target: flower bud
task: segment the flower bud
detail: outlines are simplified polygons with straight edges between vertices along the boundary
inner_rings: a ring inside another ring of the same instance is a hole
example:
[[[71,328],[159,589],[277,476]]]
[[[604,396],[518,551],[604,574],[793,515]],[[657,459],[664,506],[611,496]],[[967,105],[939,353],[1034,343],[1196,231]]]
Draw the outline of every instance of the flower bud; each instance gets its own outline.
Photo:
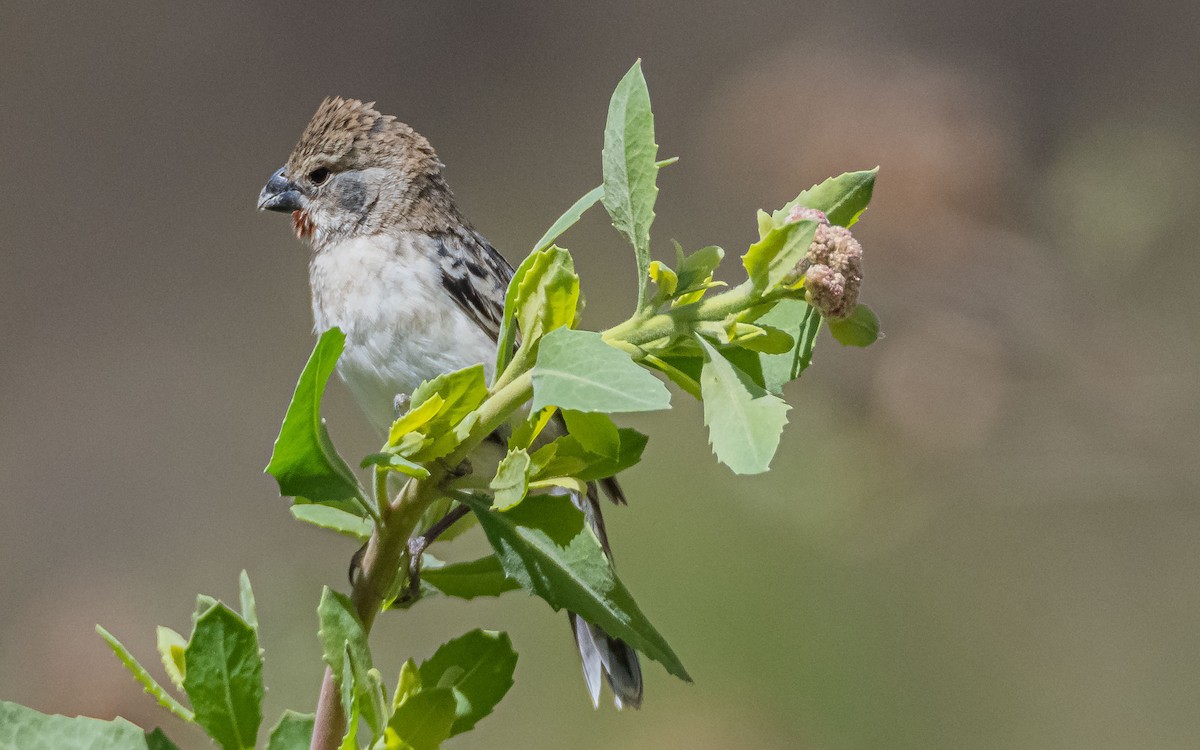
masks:
[[[789,219],[818,221],[818,225],[812,242],[805,257],[788,276],[793,282],[805,276],[806,300],[829,318],[845,318],[855,309],[863,276],[862,267],[862,247],[847,228],[830,224],[825,214],[817,210],[796,206],[789,215]]]

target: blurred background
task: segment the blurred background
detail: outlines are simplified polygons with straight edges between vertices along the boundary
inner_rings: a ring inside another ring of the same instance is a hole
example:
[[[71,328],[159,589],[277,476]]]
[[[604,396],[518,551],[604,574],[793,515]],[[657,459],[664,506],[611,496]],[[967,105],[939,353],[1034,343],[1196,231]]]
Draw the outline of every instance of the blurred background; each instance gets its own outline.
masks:
[[[353,542],[293,522],[264,467],[290,392],[313,343],[304,249],[284,216],[256,214],[255,198],[326,94],[372,99],[431,138],[467,215],[514,264],[559,213],[597,183],[607,96],[635,58],[645,59],[662,154],[682,160],[661,174],[654,249],[720,243],[734,259],[755,237],[754,209],[776,207],[829,174],[882,165],[873,205],[856,231],[867,251],[863,298],[880,314],[887,337],[869,350],[844,349],[822,333],[813,368],[788,391],[792,420],[770,474],[737,478],[710,457],[698,404],[677,393],[673,412],[625,420],[652,435],[647,461],[624,478],[631,506],[608,514],[622,576],[697,680],[686,686],[649,663],[645,708],[619,714],[589,706],[565,619],[521,593],[482,603],[434,602],[380,620],[373,640],[384,675],[473,626],[508,629],[521,656],[511,696],[456,748],[1187,748],[1200,738],[1200,550],[1196,306],[1200,108],[1200,3],[918,1],[914,3],[668,2],[542,3],[392,2],[351,9],[316,2],[75,4],[13,1],[0,4],[0,160],[7,176],[0,188],[0,698],[55,712],[161,723],[184,748],[206,743],[155,707],[92,631],[101,622],[153,667],[156,623],[186,632],[196,592],[234,599],[243,566],[257,586],[267,661],[267,726],[287,707],[312,710],[321,673],[314,609],[323,584],[342,587]],[[618,322],[633,305],[632,254],[598,211],[565,236],[582,274],[591,328]],[[347,393],[334,386],[325,410],[342,453],[356,459],[378,445]]]

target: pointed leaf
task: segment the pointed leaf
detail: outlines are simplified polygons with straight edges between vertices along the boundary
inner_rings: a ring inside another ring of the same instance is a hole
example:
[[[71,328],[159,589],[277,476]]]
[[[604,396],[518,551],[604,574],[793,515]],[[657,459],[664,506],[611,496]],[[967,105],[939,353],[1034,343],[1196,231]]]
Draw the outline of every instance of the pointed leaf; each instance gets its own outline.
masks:
[[[705,424],[709,427],[710,442],[718,459],[740,475],[765,472],[777,448],[789,406],[754,382],[704,339],[698,338],[707,355],[700,379],[704,403]]]
[[[782,225],[793,208],[798,205],[823,211],[832,224],[848,227],[854,224],[866,209],[871,199],[878,171],[877,167],[871,170],[844,173],[836,177],[830,178],[804,191],[778,211],[774,212],[772,218],[776,226]]]
[[[536,252],[547,248],[572,226],[579,221],[583,214],[598,202],[604,194],[604,186],[600,185],[593,189],[576,201],[563,215],[559,217],[534,246],[533,251]]]
[[[195,721],[193,713],[167,692],[114,636],[101,626],[97,625],[95,630],[108,644],[118,658],[148,694],[155,698],[158,704],[185,721]]]
[[[266,469],[278,482],[281,494],[285,496],[303,496],[319,504],[342,501],[362,494],[354,473],[333,447],[324,421],[320,415],[321,400],[329,378],[344,347],[345,336],[339,329],[333,328],[322,334],[300,377],[277,439],[271,459]]]
[[[532,495],[515,508],[504,513],[493,512],[486,498],[464,496],[462,501],[474,511],[505,571],[527,590],[543,599],[555,609],[565,608],[576,613],[660,663],[673,675],[690,681],[686,671],[670,647],[641,611],[617,576],[598,539],[568,496]]]
[[[255,599],[249,578],[246,571],[242,570],[239,577],[239,589],[241,610],[243,619],[253,628],[257,630],[258,624]]]
[[[604,194],[603,203],[617,229],[634,246],[637,265],[638,293],[638,310],[644,309],[646,301],[645,284],[650,263],[649,240],[657,193],[656,178],[659,167],[656,162],[657,146],[654,140],[654,124],[649,95],[639,59],[620,81],[610,101],[603,151]]]
[[[160,626],[156,630],[157,640],[157,646],[163,666],[172,682],[179,691],[184,691],[183,680],[186,671],[185,652],[187,642],[182,635],[168,627]]]
[[[534,395],[532,408],[536,410],[551,405],[583,412],[626,412],[664,409],[669,407],[670,395],[664,384],[643,368],[634,363],[627,354],[605,343],[600,333],[561,329],[547,335],[541,343],[536,364],[532,374]]]
[[[186,669],[184,686],[195,712],[195,719],[212,739],[227,750],[253,748],[262,718],[261,707],[264,691],[262,672],[263,664],[256,631],[239,616],[223,604],[217,603],[198,619],[185,653]]]

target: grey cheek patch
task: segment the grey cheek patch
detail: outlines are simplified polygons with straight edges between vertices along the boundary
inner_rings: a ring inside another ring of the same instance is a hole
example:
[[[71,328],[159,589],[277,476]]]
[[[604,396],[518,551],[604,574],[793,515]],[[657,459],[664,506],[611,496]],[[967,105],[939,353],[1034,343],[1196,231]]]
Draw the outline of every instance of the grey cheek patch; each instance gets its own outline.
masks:
[[[347,213],[356,214],[362,210],[367,199],[367,190],[365,186],[359,179],[344,180],[344,184],[339,186],[339,191],[337,200],[339,208]]]

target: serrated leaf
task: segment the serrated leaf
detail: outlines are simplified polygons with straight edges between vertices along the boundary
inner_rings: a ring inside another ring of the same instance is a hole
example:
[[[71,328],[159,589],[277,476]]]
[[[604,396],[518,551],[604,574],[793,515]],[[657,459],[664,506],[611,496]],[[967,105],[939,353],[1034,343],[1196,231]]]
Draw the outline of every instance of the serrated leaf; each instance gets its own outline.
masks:
[[[880,336],[880,326],[878,318],[870,308],[863,304],[858,304],[848,317],[843,319],[831,318],[827,321],[830,332],[837,341],[843,345],[865,347],[875,342]]]
[[[421,577],[422,583],[427,583],[444,595],[468,600],[481,596],[495,597],[507,592],[521,588],[518,583],[507,576],[498,559],[493,554],[482,558],[466,562],[443,564],[437,567],[423,567]]]
[[[117,657],[147,693],[154,697],[158,704],[183,720],[190,722],[196,720],[193,712],[184,706],[166,691],[132,655],[125,646],[103,627],[96,625],[96,631],[106,642]],[[0,721],[0,727],[4,726]]]
[[[604,186],[600,185],[593,189],[579,199],[558,218],[534,246],[533,252],[543,250],[552,244],[573,225],[578,222],[584,213],[601,200],[604,193]]]
[[[193,625],[198,621],[201,616],[209,611],[213,607],[217,606],[219,603],[215,598],[202,594],[198,594],[196,598],[196,603],[193,611],[192,618]]]
[[[799,377],[811,362],[814,344],[823,319],[818,311],[802,300],[783,299],[755,322],[772,326],[789,334],[793,340],[793,346],[789,351],[776,355],[764,355],[760,357],[760,367],[765,389],[778,395],[785,384]]]
[[[336,508],[315,504],[296,504],[291,505],[290,511],[295,519],[366,542],[373,532],[374,524],[370,519],[360,517]]]
[[[540,410],[533,411],[529,417],[515,428],[509,438],[508,445],[510,449],[520,448],[528,449],[532,443],[542,432],[557,411],[557,407],[547,407]]]
[[[257,732],[262,720],[261,705],[264,693],[262,670],[263,664],[256,631],[239,616],[223,604],[218,603],[198,619],[185,652],[186,669],[184,686],[195,713],[195,720],[213,740],[228,750],[240,750],[254,747]]]
[[[310,747],[314,726],[315,717],[311,714],[303,714],[286,709],[270,733],[267,750],[306,750]]]
[[[787,224],[773,229],[762,239],[751,246],[743,257],[743,264],[755,289],[763,292],[776,286],[788,276],[807,253],[813,239],[817,225],[814,221],[806,220]]]
[[[715,348],[703,339],[698,338],[707,355],[700,380],[704,404],[704,420],[709,429],[710,443],[718,459],[739,475],[765,472],[777,448],[789,406],[782,400],[766,391],[733,365]]]
[[[515,270],[506,290],[504,311],[498,331],[497,358],[494,370],[494,378],[498,378],[504,371],[511,360],[514,353],[517,339],[516,306],[520,293],[522,283],[529,272],[539,261],[539,255],[545,248],[539,247],[530,253]]]
[[[772,215],[775,225],[780,226],[785,222],[792,209],[798,205],[823,211],[832,224],[847,227],[852,226],[866,209],[871,199],[878,171],[877,167],[871,170],[844,173],[836,177],[832,177],[804,191],[798,196]]]
[[[450,736],[455,719],[457,703],[453,692],[448,688],[424,688],[403,701],[390,719],[388,728],[389,748],[393,747],[392,735],[405,745],[396,745],[414,750],[435,750]]]
[[[60,715],[48,715],[15,703],[0,700],[0,750],[68,750],[76,748],[90,750],[162,750],[163,746],[158,743],[161,732],[157,731],[148,735],[127,720],[120,718],[109,721],[86,717],[68,717]]]
[[[633,362],[627,354],[605,343],[599,333],[566,329],[559,329],[547,335],[542,341],[533,371],[533,410],[551,405],[584,412],[626,412],[664,409],[670,406],[670,394],[661,381]]]
[[[603,151],[603,203],[611,218],[614,226],[634,247],[637,266],[638,292],[638,310],[644,309],[646,302],[645,282],[650,262],[649,241],[657,194],[656,179],[659,167],[656,162],[657,146],[654,140],[654,125],[648,90],[639,59],[620,81],[610,100]]]
[[[319,503],[335,503],[354,497],[361,497],[362,493],[353,472],[332,445],[325,422],[320,415],[321,400],[329,378],[344,347],[345,336],[338,328],[332,328],[322,334],[300,377],[274,446],[271,459],[265,470],[277,480],[282,496],[302,496]]]
[[[243,569],[240,574],[239,579],[239,597],[240,601],[242,618],[254,629],[258,630],[258,623],[255,599],[249,578],[247,572]]]
[[[184,691],[183,680],[186,671],[185,650],[188,642],[182,635],[170,628],[158,625],[156,633],[157,647],[163,667],[169,678],[179,691]]]
[[[450,737],[472,729],[477,722],[489,714],[512,686],[517,656],[506,633],[476,629],[439,647],[432,657],[421,664],[419,670],[422,686],[451,689],[456,702],[455,714]]]
[[[487,498],[463,497],[462,501],[474,511],[505,571],[528,591],[543,599],[555,610],[565,608],[578,614],[663,665],[671,674],[690,681],[686,671],[670,647],[637,606],[626,588],[616,575],[597,537],[568,496],[531,495],[517,507],[505,513],[492,512]]]
[[[501,461],[489,486],[493,491],[493,508],[497,510],[508,510],[522,501],[528,489],[529,454],[523,449],[510,450]]]

